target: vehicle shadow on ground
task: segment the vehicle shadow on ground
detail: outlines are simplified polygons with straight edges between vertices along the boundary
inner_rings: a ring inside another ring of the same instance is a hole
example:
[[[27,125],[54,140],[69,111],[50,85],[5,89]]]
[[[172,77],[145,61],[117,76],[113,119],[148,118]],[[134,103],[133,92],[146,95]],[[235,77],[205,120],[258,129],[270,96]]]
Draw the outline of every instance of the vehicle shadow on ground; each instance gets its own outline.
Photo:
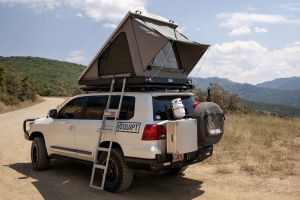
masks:
[[[92,168],[91,166],[53,159],[52,158],[50,169],[43,171],[34,171],[32,168],[31,163],[16,163],[7,166],[21,174],[17,181],[22,185],[23,180],[24,184],[28,184],[27,178],[35,179],[32,182],[43,198],[47,200],[52,199],[102,199],[116,199],[120,200],[125,199],[173,199],[171,200],[180,199],[194,199],[205,193],[201,189],[202,181],[195,180],[184,177],[184,174],[174,176],[163,174],[159,174],[142,171],[135,171],[134,181],[128,190],[115,194],[91,188],[89,186],[90,179]],[[32,187],[29,184],[28,187]]]

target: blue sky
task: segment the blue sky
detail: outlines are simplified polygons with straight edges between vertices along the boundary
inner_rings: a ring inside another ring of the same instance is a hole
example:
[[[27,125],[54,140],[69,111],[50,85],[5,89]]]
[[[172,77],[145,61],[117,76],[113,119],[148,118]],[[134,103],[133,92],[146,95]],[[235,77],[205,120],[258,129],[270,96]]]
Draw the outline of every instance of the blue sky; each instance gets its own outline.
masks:
[[[199,68],[198,77],[211,77],[216,76],[229,79],[236,82],[255,84],[282,77],[300,76],[300,2],[295,0],[291,1],[279,0],[255,0],[251,1],[233,0],[213,0],[209,1],[195,0],[122,0],[0,0],[0,56],[34,56],[88,65],[98,51],[117,25],[129,10],[139,10],[159,15],[172,20],[179,24],[178,30],[193,41],[212,45],[202,66],[203,59],[200,61],[190,75],[195,76]]]

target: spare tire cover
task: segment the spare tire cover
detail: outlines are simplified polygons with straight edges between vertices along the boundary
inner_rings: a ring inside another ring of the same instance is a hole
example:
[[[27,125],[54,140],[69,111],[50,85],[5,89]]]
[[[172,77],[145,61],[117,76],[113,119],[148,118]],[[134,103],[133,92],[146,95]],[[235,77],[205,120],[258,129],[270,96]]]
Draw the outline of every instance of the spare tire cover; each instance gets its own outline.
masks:
[[[194,110],[192,117],[193,118],[197,120],[197,124],[198,146],[203,146],[212,145],[218,143],[222,137],[224,132],[224,115],[222,110],[218,104],[211,102],[202,102],[201,104],[197,105],[197,106]]]

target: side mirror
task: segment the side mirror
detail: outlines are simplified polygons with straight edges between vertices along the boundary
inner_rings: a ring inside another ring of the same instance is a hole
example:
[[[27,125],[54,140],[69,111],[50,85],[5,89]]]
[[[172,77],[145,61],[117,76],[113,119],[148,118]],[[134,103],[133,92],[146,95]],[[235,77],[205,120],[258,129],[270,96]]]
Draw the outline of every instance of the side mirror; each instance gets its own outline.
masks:
[[[49,117],[54,118],[58,117],[57,116],[57,110],[55,109],[51,109],[49,112]]]

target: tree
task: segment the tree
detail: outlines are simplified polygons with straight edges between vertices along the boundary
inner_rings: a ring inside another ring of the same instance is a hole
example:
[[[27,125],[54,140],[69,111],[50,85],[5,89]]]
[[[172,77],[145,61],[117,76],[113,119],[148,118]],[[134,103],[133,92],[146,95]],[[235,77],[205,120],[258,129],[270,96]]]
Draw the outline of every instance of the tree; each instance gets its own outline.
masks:
[[[232,94],[227,90],[223,89],[219,84],[211,83],[210,84],[211,90],[211,94],[212,102],[214,102],[218,104],[222,109],[225,113],[229,111],[241,111],[242,107],[240,106],[240,102],[242,99],[237,95],[239,94]],[[208,94],[204,91],[199,88],[194,91],[194,97],[196,101],[202,102],[206,101],[207,96]]]

